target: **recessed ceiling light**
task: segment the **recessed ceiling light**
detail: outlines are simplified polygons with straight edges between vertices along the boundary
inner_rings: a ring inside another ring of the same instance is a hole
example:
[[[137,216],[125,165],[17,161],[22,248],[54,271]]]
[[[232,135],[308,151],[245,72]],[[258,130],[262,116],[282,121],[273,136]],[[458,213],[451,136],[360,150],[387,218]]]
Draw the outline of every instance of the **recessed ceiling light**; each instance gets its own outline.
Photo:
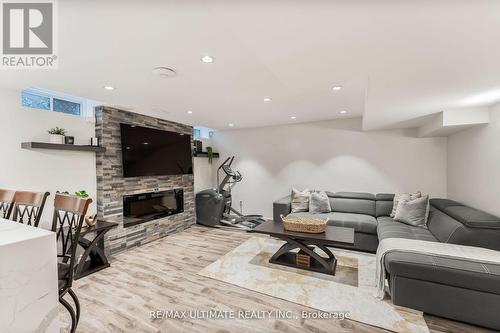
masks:
[[[117,89],[115,87],[109,86],[104,86],[103,88],[106,90],[111,91]]]
[[[142,143],[145,145],[146,145],[150,144],[147,142]]]
[[[201,60],[202,62],[206,63],[210,63],[214,62],[214,58],[208,55],[206,55],[202,57]]]
[[[290,119],[294,120],[298,117],[295,116],[291,116]]]
[[[137,126],[135,125],[130,125],[131,128],[135,128]]]
[[[130,150],[132,148],[130,147],[126,147],[127,150]]]
[[[268,102],[272,101],[272,99],[268,97],[267,97],[263,99],[264,102]]]
[[[193,114],[193,111],[187,111],[187,114]]]
[[[346,110],[342,110],[341,109],[340,114],[345,114],[348,112]]]
[[[152,70],[152,72],[153,74],[158,76],[162,78],[171,78],[176,76],[177,75],[176,71],[170,68],[166,67],[157,67]]]
[[[229,123],[228,126],[230,127],[234,127],[234,124],[233,123]]]
[[[335,86],[331,89],[335,91],[340,91],[342,88],[342,86],[338,85],[336,86]]]

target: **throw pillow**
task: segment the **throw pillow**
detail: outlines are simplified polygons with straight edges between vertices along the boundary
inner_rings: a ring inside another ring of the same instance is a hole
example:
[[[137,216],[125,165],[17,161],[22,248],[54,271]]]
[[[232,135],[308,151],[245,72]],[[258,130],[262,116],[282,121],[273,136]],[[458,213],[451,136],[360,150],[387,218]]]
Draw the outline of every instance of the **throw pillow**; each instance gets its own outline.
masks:
[[[309,203],[310,191],[306,189],[307,190],[300,191],[294,188],[292,188],[291,199],[291,211],[292,213],[299,212],[307,212],[309,209]]]
[[[422,196],[420,191],[418,191],[414,193],[409,194],[411,193],[396,194],[394,197],[393,202],[393,207],[390,217],[394,218],[395,216],[399,201],[402,200],[403,200],[407,201],[416,199],[421,197]]]
[[[426,227],[427,220],[429,211],[429,197],[427,194],[426,196],[409,201],[401,200],[399,202],[394,219],[397,221],[402,222],[409,225],[422,227]]]
[[[309,203],[309,212],[314,213],[326,213],[331,212],[331,208],[330,201],[325,191],[314,191],[310,194]]]

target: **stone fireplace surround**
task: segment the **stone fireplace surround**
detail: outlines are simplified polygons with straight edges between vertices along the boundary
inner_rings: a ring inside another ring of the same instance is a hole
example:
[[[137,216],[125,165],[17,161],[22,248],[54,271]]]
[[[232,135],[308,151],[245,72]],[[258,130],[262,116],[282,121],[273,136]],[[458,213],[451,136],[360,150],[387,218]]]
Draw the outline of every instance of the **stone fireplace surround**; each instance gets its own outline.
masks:
[[[153,176],[124,178],[122,168],[121,140],[120,131],[120,123],[124,123],[170,131],[192,136],[192,127],[182,124],[104,106],[96,108],[96,136],[102,146],[106,148],[105,153],[97,153],[96,158],[97,182],[97,211],[99,219],[119,223],[118,227],[111,230],[105,238],[105,249],[107,254],[115,254],[133,247],[141,245],[187,228],[195,223],[194,192],[194,175]],[[123,213],[123,195],[168,190],[182,187],[184,194],[184,212],[163,218],[124,228],[122,219]]]

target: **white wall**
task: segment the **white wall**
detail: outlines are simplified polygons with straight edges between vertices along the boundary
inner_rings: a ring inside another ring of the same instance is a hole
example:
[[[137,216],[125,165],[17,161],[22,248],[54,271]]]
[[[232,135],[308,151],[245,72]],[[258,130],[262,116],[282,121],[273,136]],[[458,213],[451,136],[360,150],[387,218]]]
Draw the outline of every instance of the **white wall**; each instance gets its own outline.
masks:
[[[490,108],[490,123],[486,125],[482,125],[451,135],[448,139],[448,190],[449,198],[455,200],[462,202],[476,208],[481,209],[493,214],[500,216],[500,151],[499,147],[500,141],[500,103]]]
[[[213,158],[210,164],[207,157],[193,157],[194,179],[194,193],[207,189],[214,188],[216,187],[216,171],[220,162],[218,158]],[[205,149],[210,146],[213,147],[213,141],[209,133],[215,130],[203,127],[197,127],[201,132],[201,136],[198,140],[202,141],[203,152],[207,150]],[[217,148],[214,148],[214,152],[218,152]]]
[[[86,143],[89,138],[95,135],[94,124],[80,117],[42,110],[21,107],[20,103],[21,99],[19,91],[0,89],[0,183],[0,188],[19,190],[48,191],[52,194],[48,199],[42,219],[44,227],[49,228],[52,216],[54,195],[57,190],[73,192],[84,189],[88,191],[92,198],[96,198],[96,176],[95,153],[51,150],[29,150],[21,149],[21,141],[48,141],[47,130],[53,127],[58,126],[67,129],[68,135],[75,136],[76,143]],[[92,203],[89,212],[95,212],[96,203]]]
[[[411,191],[420,190],[434,197],[446,197],[447,193],[446,160],[446,138],[415,138],[415,131],[397,130],[361,132],[361,119],[349,119],[337,121],[330,121],[253,129],[245,129],[216,132],[213,139],[215,149],[221,152],[221,158],[236,154],[235,167],[243,174],[244,180],[232,189],[234,206],[239,207],[239,200],[243,200],[244,214],[259,213],[272,217],[272,201],[289,194],[292,186],[299,188],[321,189],[333,191],[357,191],[373,193]]]
[[[219,161],[219,159],[214,158],[212,164],[209,163],[208,158],[204,157],[193,157],[194,179],[194,193],[207,189],[214,188],[216,187],[216,171]]]

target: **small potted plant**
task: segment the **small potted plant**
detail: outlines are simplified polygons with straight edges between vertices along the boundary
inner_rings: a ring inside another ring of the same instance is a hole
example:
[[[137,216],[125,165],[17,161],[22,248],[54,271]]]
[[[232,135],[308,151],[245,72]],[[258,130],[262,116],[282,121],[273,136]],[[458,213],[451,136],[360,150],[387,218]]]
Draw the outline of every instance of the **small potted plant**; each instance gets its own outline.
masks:
[[[213,148],[209,146],[207,148],[207,153],[208,161],[211,165],[212,164],[213,158]]]
[[[64,136],[66,132],[65,129],[57,127],[53,128],[48,131],[49,137],[49,141],[50,143],[59,144],[64,144]]]
[[[93,214],[91,215],[87,215],[84,220],[86,224],[90,227],[94,226],[97,222],[97,214]],[[89,195],[85,190],[82,190],[75,192],[75,195],[83,198],[88,198],[89,196]]]
[[[97,214],[91,214],[93,215],[89,215],[85,216],[84,220],[86,224],[90,227],[94,226],[97,222]],[[86,190],[81,190],[76,192],[73,194],[79,197],[86,198],[90,197]],[[67,191],[61,192],[57,191],[57,193],[65,194],[69,195],[70,193]]]

